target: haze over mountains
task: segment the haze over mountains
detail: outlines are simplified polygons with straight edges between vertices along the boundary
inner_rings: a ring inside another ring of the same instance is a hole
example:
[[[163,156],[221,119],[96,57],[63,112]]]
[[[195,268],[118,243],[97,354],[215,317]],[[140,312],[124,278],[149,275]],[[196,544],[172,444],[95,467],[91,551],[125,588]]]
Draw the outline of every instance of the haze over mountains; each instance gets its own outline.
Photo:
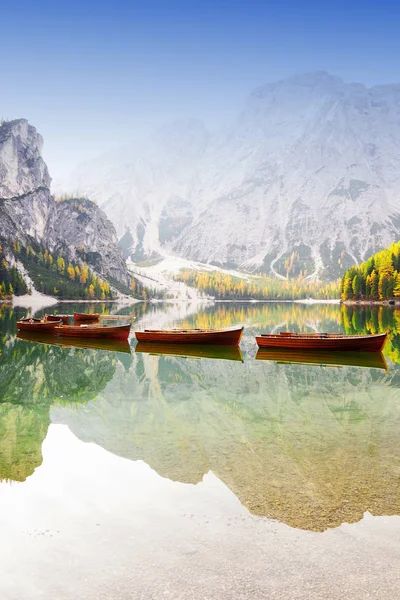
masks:
[[[294,250],[296,258],[291,275],[302,271],[310,275],[332,278],[341,274],[344,269],[400,237],[400,84],[368,88],[358,83],[349,84],[324,72],[315,72],[294,77],[255,89],[234,123],[223,131],[211,132],[199,121],[176,123],[158,132],[145,144],[125,148],[80,166],[66,181],[57,183],[56,189],[82,193],[98,201],[115,225],[126,254],[136,261],[158,253],[174,253],[186,258],[224,266],[286,275],[285,261]]]

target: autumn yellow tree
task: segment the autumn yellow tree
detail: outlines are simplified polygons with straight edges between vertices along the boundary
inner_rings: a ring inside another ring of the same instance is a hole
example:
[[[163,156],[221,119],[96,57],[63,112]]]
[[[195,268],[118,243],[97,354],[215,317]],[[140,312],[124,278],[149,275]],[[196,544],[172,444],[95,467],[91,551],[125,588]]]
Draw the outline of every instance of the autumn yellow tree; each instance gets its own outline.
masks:
[[[75,270],[71,263],[70,265],[69,263],[67,270],[67,272],[69,279],[73,281],[75,278]]]
[[[87,281],[89,276],[89,272],[88,267],[86,263],[83,263],[82,267],[81,265],[80,278],[80,283],[82,284],[86,284]]]
[[[62,257],[58,257],[57,260],[57,269],[60,274],[64,274],[65,270],[65,262],[63,258]]]

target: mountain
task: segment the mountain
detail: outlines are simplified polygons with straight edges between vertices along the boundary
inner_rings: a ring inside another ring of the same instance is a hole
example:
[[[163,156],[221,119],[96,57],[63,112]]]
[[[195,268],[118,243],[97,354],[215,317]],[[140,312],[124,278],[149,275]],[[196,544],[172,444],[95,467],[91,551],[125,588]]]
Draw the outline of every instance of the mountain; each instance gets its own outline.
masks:
[[[121,251],[117,246],[117,237],[115,229],[104,212],[93,203],[85,199],[71,198],[56,202],[50,191],[51,178],[41,155],[43,140],[34,127],[24,119],[0,123],[0,242],[7,247],[7,256],[10,263],[15,262],[15,253],[12,246],[16,241],[25,248],[34,247],[38,252],[47,249],[50,253],[61,254],[70,261],[80,261],[83,256],[93,271],[102,277],[109,279],[117,288],[126,289],[130,286],[131,277],[127,271]]]
[[[137,259],[145,258],[160,250],[162,246],[175,239],[184,228],[192,223],[195,202],[190,201],[191,190],[196,187],[197,167],[204,156],[209,143],[209,133],[200,121],[192,120],[187,122],[178,122],[160,129],[146,142],[136,145],[122,148],[81,166],[63,182],[56,182],[55,190],[61,193],[72,191],[96,200],[113,221],[121,240],[121,245],[127,255],[131,254]]]
[[[298,76],[260,87],[250,95],[241,113],[231,125],[222,131],[211,133],[198,121],[176,123],[160,131],[146,143],[126,148],[80,166],[65,182],[56,184],[58,188],[76,190],[96,199],[115,224],[126,254],[137,260],[158,253],[172,252],[186,258],[227,267],[271,272],[278,276],[285,276],[284,262],[294,253],[296,265],[293,273],[303,272],[328,279],[342,275],[345,269],[400,238],[400,85],[366,87],[358,83],[347,83],[324,72],[317,72]]]

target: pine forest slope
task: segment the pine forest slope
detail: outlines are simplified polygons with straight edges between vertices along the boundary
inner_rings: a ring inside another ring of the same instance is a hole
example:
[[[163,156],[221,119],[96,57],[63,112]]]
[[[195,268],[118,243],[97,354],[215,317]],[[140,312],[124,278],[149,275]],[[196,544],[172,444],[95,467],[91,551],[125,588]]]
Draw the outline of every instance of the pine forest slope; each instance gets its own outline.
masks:
[[[115,228],[101,209],[88,199],[77,197],[56,201],[50,192],[51,178],[41,155],[43,140],[37,130],[24,119],[0,122],[0,296],[4,298],[16,293],[24,293],[30,283],[34,282],[38,289],[48,294],[74,298],[85,297],[109,297],[120,292],[130,295],[132,278],[127,269],[121,249],[117,245],[117,236]],[[81,274],[77,273],[77,266],[90,274],[83,282]],[[58,269],[54,256],[65,262],[65,267]],[[30,282],[22,280],[27,272]],[[99,281],[98,294],[94,291]],[[136,288],[143,288],[138,282]]]

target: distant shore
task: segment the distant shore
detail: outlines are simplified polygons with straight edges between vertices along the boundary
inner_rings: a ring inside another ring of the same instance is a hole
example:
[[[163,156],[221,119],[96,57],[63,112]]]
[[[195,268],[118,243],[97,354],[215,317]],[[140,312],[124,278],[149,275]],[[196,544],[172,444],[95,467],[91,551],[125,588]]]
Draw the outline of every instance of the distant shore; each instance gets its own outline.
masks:
[[[268,299],[264,300],[248,299],[216,299],[214,303],[250,303],[254,304],[258,303],[263,304],[274,303],[288,303],[313,304],[333,304],[338,305],[341,301],[338,299],[314,299],[311,298],[307,299]]]
[[[396,299],[384,300],[347,300],[340,302],[344,305],[349,306],[381,306],[396,307],[400,307],[400,298]]]
[[[302,299],[221,299],[207,298],[185,299],[175,298],[139,300],[138,299],[125,297],[113,299],[60,299],[40,294],[35,294],[29,295],[27,294],[22,296],[15,296],[11,299],[1,299],[0,304],[8,304],[15,307],[30,308],[37,310],[59,304],[73,303],[80,304],[89,304],[112,303],[127,306],[142,302],[146,302],[156,304],[191,304],[196,303],[200,305],[209,304],[231,303],[234,304],[265,304],[292,303],[309,305],[322,304],[353,306],[384,306],[400,308],[400,298],[388,300],[349,300],[343,301],[339,299],[316,299],[312,298]]]
[[[36,312],[36,311],[55,306],[62,303],[70,303],[83,304],[114,303],[120,306],[129,306],[140,302],[140,300],[127,297],[121,297],[114,299],[107,299],[103,300],[93,299],[59,299],[52,296],[45,295],[35,291],[31,295],[27,294],[20,296],[15,296],[10,300],[4,302],[16,307],[30,309]]]

